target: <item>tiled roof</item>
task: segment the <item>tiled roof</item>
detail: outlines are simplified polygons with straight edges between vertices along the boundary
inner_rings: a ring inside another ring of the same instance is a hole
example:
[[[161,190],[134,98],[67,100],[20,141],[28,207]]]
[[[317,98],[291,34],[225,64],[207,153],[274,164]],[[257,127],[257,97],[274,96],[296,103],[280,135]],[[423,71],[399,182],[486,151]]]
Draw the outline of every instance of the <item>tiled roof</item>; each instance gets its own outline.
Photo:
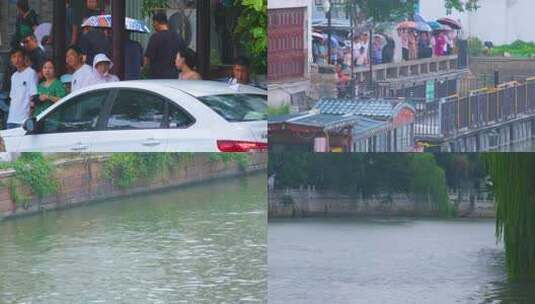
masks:
[[[299,116],[289,117],[285,120],[280,120],[284,117],[281,117],[275,121],[270,119],[269,124],[280,123],[284,123],[303,126],[322,128],[327,130],[328,129],[336,128],[345,126],[352,125],[360,118],[354,115],[350,116],[332,115],[328,114],[310,113],[306,113]]]
[[[363,117],[360,117],[360,118],[354,126],[353,129],[353,133],[355,137],[356,138],[374,133],[375,131],[382,130],[388,127],[388,123],[384,121],[380,121],[367,118]]]
[[[395,105],[390,101],[381,99],[367,100],[330,99],[324,98],[317,102],[314,107],[320,111],[323,114],[344,115],[351,114],[369,117],[380,118],[386,119],[392,116]]]

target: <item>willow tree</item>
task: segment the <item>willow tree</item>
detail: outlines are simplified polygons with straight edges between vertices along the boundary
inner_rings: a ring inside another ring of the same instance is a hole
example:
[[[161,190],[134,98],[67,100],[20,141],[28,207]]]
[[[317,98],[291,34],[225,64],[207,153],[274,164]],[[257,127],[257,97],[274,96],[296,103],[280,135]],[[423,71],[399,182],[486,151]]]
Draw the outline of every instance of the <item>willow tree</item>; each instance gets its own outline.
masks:
[[[509,277],[515,279],[535,279],[535,155],[528,153],[491,153],[484,156],[493,184],[493,189],[496,197],[497,207],[496,232],[497,238],[504,241],[506,254],[506,264]]]

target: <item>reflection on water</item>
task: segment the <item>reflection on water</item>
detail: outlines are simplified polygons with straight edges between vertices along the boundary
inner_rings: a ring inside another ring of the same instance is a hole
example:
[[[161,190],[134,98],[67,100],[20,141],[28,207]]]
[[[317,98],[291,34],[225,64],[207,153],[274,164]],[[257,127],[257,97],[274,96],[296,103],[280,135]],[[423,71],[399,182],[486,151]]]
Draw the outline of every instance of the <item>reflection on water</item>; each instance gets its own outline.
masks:
[[[0,303],[214,303],[265,302],[266,287],[266,178],[264,174],[240,179],[232,179],[149,195],[103,203],[0,223]]]
[[[535,283],[509,283],[506,278],[503,247],[497,243],[494,234],[494,220],[434,220],[390,219],[373,218],[369,219],[317,219],[275,220],[268,224],[269,303],[335,303],[339,304],[352,303],[379,304],[386,303],[432,303],[436,304],[469,303],[535,303]]]

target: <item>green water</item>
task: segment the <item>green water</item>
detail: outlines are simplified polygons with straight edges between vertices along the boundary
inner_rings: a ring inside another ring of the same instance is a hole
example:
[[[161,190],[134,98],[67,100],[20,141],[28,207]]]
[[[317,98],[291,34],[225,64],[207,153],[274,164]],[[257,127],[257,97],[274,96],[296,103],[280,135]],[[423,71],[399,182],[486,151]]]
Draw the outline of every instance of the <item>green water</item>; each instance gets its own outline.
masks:
[[[496,242],[493,220],[454,220],[387,218],[368,218],[348,219],[331,218],[317,219],[272,220],[269,224],[268,252],[269,258],[269,304],[321,304],[325,303],[348,304],[480,304],[535,304],[535,282],[512,282],[507,279],[505,267],[505,256],[502,244]]]
[[[147,195],[98,203],[87,206],[9,221],[0,223],[0,303],[218,303],[265,302],[267,290],[266,215],[266,180],[265,173],[242,178],[236,178]]]

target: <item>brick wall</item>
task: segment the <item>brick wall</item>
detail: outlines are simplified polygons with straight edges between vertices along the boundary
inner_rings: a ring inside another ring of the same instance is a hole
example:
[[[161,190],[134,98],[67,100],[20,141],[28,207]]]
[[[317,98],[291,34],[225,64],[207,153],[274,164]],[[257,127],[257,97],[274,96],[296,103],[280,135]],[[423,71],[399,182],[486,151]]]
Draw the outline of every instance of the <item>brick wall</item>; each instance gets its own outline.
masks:
[[[0,219],[36,213],[45,210],[65,208],[93,201],[125,196],[152,191],[220,178],[245,174],[236,163],[227,163],[210,161],[208,155],[200,153],[194,156],[192,160],[183,164],[174,174],[152,179],[141,180],[127,189],[118,189],[103,177],[103,166],[106,161],[106,157],[94,158],[65,160],[56,162],[56,177],[60,185],[60,189],[56,195],[40,200],[35,197],[32,198],[29,208],[18,207],[12,202],[9,184],[15,172],[12,170],[0,171]],[[267,166],[267,153],[250,154],[251,162],[247,170],[249,172],[265,170]],[[31,191],[26,187],[17,186],[17,193],[29,195]]]

